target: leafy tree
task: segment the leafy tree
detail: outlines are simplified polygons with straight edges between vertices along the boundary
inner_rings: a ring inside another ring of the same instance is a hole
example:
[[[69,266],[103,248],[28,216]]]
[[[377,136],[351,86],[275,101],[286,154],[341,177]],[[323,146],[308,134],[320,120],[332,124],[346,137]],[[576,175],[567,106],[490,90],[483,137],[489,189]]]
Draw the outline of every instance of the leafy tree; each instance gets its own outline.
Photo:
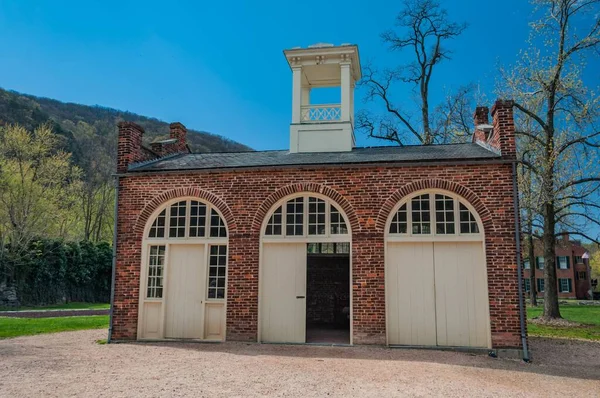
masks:
[[[57,236],[59,221],[66,217],[64,209],[71,202],[72,192],[78,187],[80,170],[71,164],[70,155],[58,149],[59,143],[57,136],[53,134],[48,125],[43,125],[31,132],[18,125],[0,126],[0,256],[11,256],[13,266],[6,266],[9,262],[0,257],[0,264],[3,264],[3,280],[7,285],[15,280],[17,269],[30,245],[37,238],[42,237]]]
[[[581,236],[595,242],[599,239],[588,233],[589,225],[600,225],[597,213],[600,208],[597,199],[600,186],[597,149],[600,145],[600,133],[597,129],[600,113],[598,96],[587,87],[582,77],[587,57],[597,56],[600,48],[600,0],[533,0],[539,19],[531,24],[531,47],[521,53],[520,61],[509,70],[503,72],[499,90],[501,96],[515,99],[521,162],[529,172],[531,184],[536,190],[530,194],[538,199],[525,204],[525,210],[531,213],[532,227],[540,231],[545,261],[544,273],[545,285],[543,318],[550,319],[560,317],[558,302],[555,253],[556,239],[565,234]],[[537,235],[531,230],[530,235]]]
[[[591,270],[591,278],[594,279],[600,279],[600,250],[598,250],[598,246],[589,251],[591,252],[589,262]]]
[[[75,193],[75,200],[77,204],[77,212],[82,223],[78,227],[79,234],[78,239],[97,241],[112,239],[113,208],[115,194],[111,176],[116,167],[116,147],[117,137],[113,132],[114,126],[108,127],[99,122],[92,126],[80,120],[76,125],[71,123],[71,130],[76,132],[75,136],[78,145],[81,149],[80,164],[83,170],[81,187]]]
[[[470,135],[471,110],[468,105],[472,101],[473,86],[461,87],[456,93],[447,95],[445,100],[432,109],[430,102],[430,84],[434,71],[443,60],[450,59],[451,52],[444,46],[451,40],[459,36],[466,28],[466,24],[451,22],[446,12],[436,0],[405,0],[396,21],[397,30],[388,30],[381,35],[383,41],[394,51],[407,51],[415,56],[412,63],[393,69],[384,70],[380,73],[370,65],[363,68],[363,79],[360,84],[367,88],[366,100],[381,102],[385,108],[385,115],[381,116],[365,110],[357,114],[357,128],[363,130],[371,137],[386,140],[402,145],[412,142],[428,145]],[[393,90],[398,83],[412,86],[418,96],[419,112],[412,112],[394,101]]]

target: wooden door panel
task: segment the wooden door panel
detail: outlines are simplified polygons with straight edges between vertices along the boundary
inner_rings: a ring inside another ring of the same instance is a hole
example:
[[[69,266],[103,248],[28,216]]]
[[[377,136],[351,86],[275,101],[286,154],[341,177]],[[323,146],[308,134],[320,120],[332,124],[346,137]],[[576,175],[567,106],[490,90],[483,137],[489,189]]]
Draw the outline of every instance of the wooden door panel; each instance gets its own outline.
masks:
[[[385,274],[385,283],[387,310],[387,322],[388,344],[393,345],[411,345],[432,346],[436,345],[435,308],[434,283],[433,246],[432,242],[412,243],[388,243],[387,250]]]
[[[443,346],[478,347],[489,347],[489,307],[484,253],[482,242],[438,242],[434,244],[435,266],[436,316],[438,345]]]
[[[166,297],[166,316],[165,337],[173,338],[203,339],[203,311],[206,287],[206,261],[204,253],[204,245],[189,245],[173,244],[169,247],[167,292]]]
[[[305,343],[306,298],[306,243],[269,243],[263,245],[261,270],[260,319],[261,341],[269,342]]]

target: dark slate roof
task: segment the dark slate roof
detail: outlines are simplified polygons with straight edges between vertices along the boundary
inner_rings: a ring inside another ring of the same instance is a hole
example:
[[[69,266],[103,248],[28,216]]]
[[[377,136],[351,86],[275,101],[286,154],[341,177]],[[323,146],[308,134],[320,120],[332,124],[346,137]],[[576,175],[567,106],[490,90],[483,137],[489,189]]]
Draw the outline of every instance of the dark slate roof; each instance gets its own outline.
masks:
[[[352,164],[437,161],[458,160],[488,160],[500,158],[500,155],[475,143],[436,145],[424,146],[391,146],[356,148],[349,152],[330,152],[290,153],[286,150],[241,152],[221,153],[199,153],[183,154],[132,165],[128,170],[134,172],[186,170],[259,167],[316,165]]]

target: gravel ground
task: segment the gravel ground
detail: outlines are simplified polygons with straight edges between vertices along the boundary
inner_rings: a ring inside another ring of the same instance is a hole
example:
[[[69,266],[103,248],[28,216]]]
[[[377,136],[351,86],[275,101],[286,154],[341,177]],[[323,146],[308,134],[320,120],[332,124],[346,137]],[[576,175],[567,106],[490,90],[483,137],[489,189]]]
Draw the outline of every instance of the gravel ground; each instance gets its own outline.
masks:
[[[95,341],[106,337],[106,330],[88,330],[0,340],[0,396],[84,396],[105,397],[160,396],[231,397],[272,396],[299,397],[328,396],[442,396],[446,397],[485,396],[505,397],[514,396],[541,397],[564,396],[593,397],[600,397],[600,343],[544,339],[530,339],[536,362],[527,365],[520,361],[497,359],[461,353],[364,347],[343,348],[333,347],[266,345],[238,343],[209,344],[187,343],[146,343],[99,345]]]

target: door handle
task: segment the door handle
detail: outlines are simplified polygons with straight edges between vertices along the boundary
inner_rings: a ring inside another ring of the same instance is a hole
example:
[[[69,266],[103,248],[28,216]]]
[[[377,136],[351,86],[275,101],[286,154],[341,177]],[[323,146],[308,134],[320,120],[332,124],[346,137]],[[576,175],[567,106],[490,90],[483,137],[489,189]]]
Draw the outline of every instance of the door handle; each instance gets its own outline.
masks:
[[[296,296],[297,299],[303,299],[306,297],[304,296]]]

